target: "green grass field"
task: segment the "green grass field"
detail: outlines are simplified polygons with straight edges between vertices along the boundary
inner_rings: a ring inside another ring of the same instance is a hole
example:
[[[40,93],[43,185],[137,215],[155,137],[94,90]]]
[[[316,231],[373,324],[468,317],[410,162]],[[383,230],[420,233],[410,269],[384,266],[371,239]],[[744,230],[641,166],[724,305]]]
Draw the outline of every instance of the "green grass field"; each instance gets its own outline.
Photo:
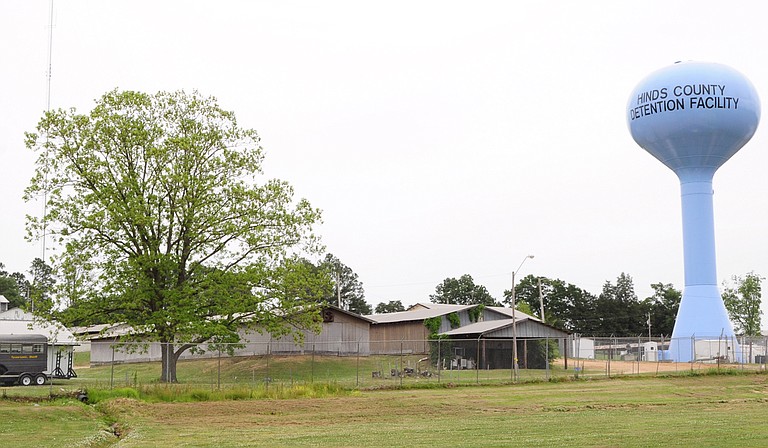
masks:
[[[726,375],[679,375],[662,377],[638,376],[611,379],[524,383],[509,385],[446,385],[421,389],[336,390],[317,394],[318,387],[294,385],[296,389],[306,389],[305,398],[255,399],[234,395],[228,400],[193,402],[165,402],[146,397],[142,399],[121,398],[105,399],[91,406],[66,397],[49,403],[7,398],[0,401],[0,415],[4,416],[0,439],[15,447],[137,447],[352,446],[369,447],[392,446],[494,446],[645,447],[654,446],[739,447],[768,446],[768,375],[743,373]],[[217,397],[205,396],[198,399],[209,400]]]

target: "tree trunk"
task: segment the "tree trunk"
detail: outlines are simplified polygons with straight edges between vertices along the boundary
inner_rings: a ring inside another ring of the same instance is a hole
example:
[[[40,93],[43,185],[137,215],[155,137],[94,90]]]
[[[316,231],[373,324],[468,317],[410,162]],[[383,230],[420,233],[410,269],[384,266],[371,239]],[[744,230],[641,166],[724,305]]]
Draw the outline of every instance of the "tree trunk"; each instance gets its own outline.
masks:
[[[180,352],[177,355],[174,351],[174,344],[170,343],[161,343],[161,359],[162,363],[161,378],[161,382],[170,383],[176,383],[177,379],[176,370],[177,362]]]

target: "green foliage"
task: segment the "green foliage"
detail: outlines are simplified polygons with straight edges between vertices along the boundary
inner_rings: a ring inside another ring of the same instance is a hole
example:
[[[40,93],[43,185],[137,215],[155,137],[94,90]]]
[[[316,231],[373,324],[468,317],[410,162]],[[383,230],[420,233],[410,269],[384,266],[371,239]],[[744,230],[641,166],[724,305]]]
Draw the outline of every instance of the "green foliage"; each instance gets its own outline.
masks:
[[[400,300],[390,301],[387,303],[382,302],[377,305],[375,309],[375,314],[380,314],[405,311],[405,308]]]
[[[320,307],[312,301],[322,279],[309,275],[296,253],[319,253],[312,226],[320,220],[320,212],[304,200],[294,201],[292,188],[283,181],[261,179],[263,153],[256,131],[239,127],[233,113],[222,109],[214,98],[182,92],[149,94],[114,90],[103,95],[89,114],[79,114],[73,109],[48,111],[26,139],[26,146],[38,153],[36,172],[25,192],[25,200],[45,196],[49,199],[44,218],[27,217],[28,236],[39,237],[44,230],[61,251],[54,261],[64,279],[55,296],[60,306],[70,306],[66,316],[70,324],[127,322],[135,332],[168,344],[163,356],[163,380],[175,381],[176,359],[193,344],[208,341],[237,342],[240,328],[258,326],[278,336],[303,328],[317,328]]]
[[[448,337],[439,335],[439,333],[442,323],[442,316],[435,316],[424,320],[424,324],[429,332],[430,362],[434,367],[444,358],[449,358],[453,356],[452,353],[453,345]],[[460,323],[458,313],[450,313],[446,316],[450,323],[452,328],[457,328]],[[457,322],[456,327],[454,327],[454,321]],[[455,317],[450,316],[455,315]]]
[[[618,277],[615,285],[608,281],[604,284],[603,289],[595,303],[595,310],[596,326],[594,334],[599,335],[630,336],[647,333],[646,316],[645,310],[635,294],[632,279],[628,274],[622,273]]]
[[[17,273],[12,274],[7,272],[3,263],[0,263],[0,295],[3,295],[9,302],[9,309],[17,307],[26,308],[25,290],[24,292],[21,287],[25,286],[27,283],[24,279],[23,274]]]
[[[646,298],[643,302],[644,307],[650,315],[652,334],[657,335],[671,335],[673,331],[676,317],[682,295],[681,291],[674,288],[672,284],[655,283],[651,285],[654,291],[653,296]]]
[[[461,324],[460,319],[460,318],[457,312],[452,312],[446,315],[446,316],[451,328],[454,329],[459,328]]]
[[[545,320],[547,324],[566,330],[586,334],[595,334],[594,322],[595,306],[596,297],[584,290],[562,280],[528,275],[515,285],[516,304],[525,303],[529,306],[529,310],[540,310],[539,281],[541,281],[541,291],[545,304]],[[505,299],[505,304],[509,305],[511,301],[511,291],[507,289],[504,293]]]
[[[337,305],[341,308],[362,315],[372,314],[372,307],[365,301],[363,285],[358,276],[351,268],[344,264],[336,257],[332,254],[328,253],[321,264],[322,269],[324,269],[333,282],[334,286],[333,290],[325,298],[326,302],[330,304]]]
[[[497,302],[490,294],[485,286],[475,284],[471,276],[466,274],[457,279],[455,278],[447,278],[440,284],[436,288],[435,294],[430,295],[430,301],[434,303],[467,305],[480,304],[491,306],[498,306]]]
[[[125,398],[140,399],[140,393],[136,388],[124,387],[122,388],[107,389],[101,388],[89,388],[85,391],[87,394],[89,404],[95,404],[109,399],[118,398]]]
[[[453,350],[455,344],[449,337],[435,334],[429,337],[430,357],[430,362],[432,366],[436,366],[440,364],[443,359],[451,359],[454,357]]]
[[[530,340],[526,342],[527,346],[527,367],[533,369],[542,369],[546,368],[547,359],[549,360],[549,364],[552,365],[556,359],[560,357],[559,348],[556,340],[537,339],[539,340]]]
[[[526,302],[521,301],[516,304],[517,305],[515,309],[524,313],[528,315],[533,316],[534,314],[533,310],[532,310],[530,305]]]
[[[438,334],[442,323],[442,316],[436,316],[434,317],[428,318],[424,320],[424,326],[428,329],[430,338]]]
[[[468,310],[468,315],[471,322],[478,322],[483,313],[484,308],[485,310],[485,305],[481,304],[480,304]]]
[[[746,336],[761,336],[761,283],[765,278],[751,271],[744,277],[734,275],[732,278],[732,285],[724,282],[723,286],[722,297],[726,308],[732,321],[735,325],[735,330],[740,333]]]
[[[30,306],[36,314],[46,315],[50,313],[55,305],[52,295],[56,281],[53,274],[53,268],[48,265],[40,258],[35,258],[32,263],[29,272],[31,279],[29,286],[29,292]]]
[[[682,293],[670,284],[657,283],[650,286],[654,289],[654,295],[641,301],[636,296],[631,276],[621,273],[615,284],[608,281],[604,284],[601,294],[597,297],[582,289],[558,279],[551,279],[529,275],[516,284],[515,289],[517,305],[524,303],[529,307],[528,311],[519,306],[517,308],[529,314],[539,315],[541,306],[539,287],[539,281],[545,306],[545,320],[547,324],[572,332],[588,335],[598,335],[635,336],[647,333],[648,314],[650,313],[653,333],[657,335],[669,335],[672,331]],[[506,305],[511,303],[511,290],[504,291]]]
[[[102,388],[91,388],[87,390],[89,404],[96,404],[117,398],[127,398],[151,402],[181,403],[187,402],[230,401],[258,399],[290,399],[346,396],[352,394],[351,390],[343,387],[336,383],[303,384],[248,387],[243,386],[214,390],[187,385],[165,385],[155,384],[133,388],[127,387],[110,389]]]

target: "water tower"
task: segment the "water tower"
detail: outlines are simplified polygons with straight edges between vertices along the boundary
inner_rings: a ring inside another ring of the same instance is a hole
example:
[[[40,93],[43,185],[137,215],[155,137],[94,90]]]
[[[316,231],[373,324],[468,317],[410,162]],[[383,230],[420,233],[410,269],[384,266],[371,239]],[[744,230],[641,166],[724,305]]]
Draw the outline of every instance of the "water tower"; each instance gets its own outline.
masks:
[[[752,84],[742,74],[727,66],[713,63],[686,62],[675,64],[652,73],[640,82],[631,94],[627,108],[627,119],[632,138],[644,149],[672,170],[678,176],[681,187],[685,284],[668,354],[674,360],[684,362],[694,360],[700,340],[714,341],[719,352],[722,338],[733,341],[734,333],[718,288],[715,252],[712,179],[717,169],[750,140],[757,128],[760,116],[759,98]],[[735,346],[730,347],[739,356]]]

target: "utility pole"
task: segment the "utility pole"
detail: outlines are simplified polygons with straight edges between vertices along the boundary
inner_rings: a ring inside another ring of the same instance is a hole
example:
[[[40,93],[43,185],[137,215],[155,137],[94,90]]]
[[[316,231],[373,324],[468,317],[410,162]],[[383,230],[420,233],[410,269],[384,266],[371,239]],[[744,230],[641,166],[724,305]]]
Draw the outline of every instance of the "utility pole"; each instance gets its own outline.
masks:
[[[515,276],[527,259],[533,259],[534,255],[527,255],[520,264],[517,269],[512,272],[512,285],[511,294],[512,316],[513,347],[513,380],[516,381],[518,377],[518,364],[517,341],[516,316],[515,287]]]
[[[648,332],[649,342],[651,339],[651,315],[649,311],[647,317]]]
[[[341,309],[342,309],[340,287],[340,275],[338,271],[336,273],[336,277],[337,297],[337,306]]]
[[[540,315],[542,323],[545,323],[544,302],[542,292],[541,277],[538,277],[538,290],[540,302],[541,312],[540,310]]]

